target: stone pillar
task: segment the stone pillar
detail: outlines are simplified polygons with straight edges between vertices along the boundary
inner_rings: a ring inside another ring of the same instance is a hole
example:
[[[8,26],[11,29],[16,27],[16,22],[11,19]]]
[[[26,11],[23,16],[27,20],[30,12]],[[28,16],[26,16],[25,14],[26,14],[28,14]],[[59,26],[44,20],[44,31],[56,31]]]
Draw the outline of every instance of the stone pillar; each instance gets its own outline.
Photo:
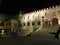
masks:
[[[50,23],[52,26],[52,21]]]
[[[30,26],[32,26],[32,22],[30,22]]]
[[[50,22],[51,21],[48,21],[48,25],[51,25]]]
[[[23,22],[22,25],[23,27]]]
[[[25,26],[27,26],[27,23],[25,23]]]
[[[33,23],[35,23],[35,26],[37,26],[37,21]]]

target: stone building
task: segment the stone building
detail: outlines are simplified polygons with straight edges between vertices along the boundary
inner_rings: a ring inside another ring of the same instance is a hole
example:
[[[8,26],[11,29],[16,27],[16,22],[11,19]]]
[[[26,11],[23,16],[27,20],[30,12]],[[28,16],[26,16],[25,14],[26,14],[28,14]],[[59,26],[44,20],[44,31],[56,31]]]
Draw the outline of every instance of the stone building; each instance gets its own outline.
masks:
[[[22,30],[20,31],[20,35],[22,35],[25,36],[30,33],[38,29],[39,28],[43,25],[43,26],[47,26],[47,25],[50,26],[50,25],[60,25],[60,5],[52,6],[52,7],[44,8],[45,9],[37,10],[37,11],[33,11],[33,12],[27,13],[22,16],[22,18],[19,18]],[[25,33],[21,33],[25,31]],[[26,30],[23,30],[23,29],[26,29]],[[21,15],[20,16],[21,17]],[[28,31],[28,30],[30,30]],[[25,34],[26,34],[26,35]]]
[[[15,17],[2,14],[0,14],[0,36],[10,36],[11,35],[11,31],[12,32],[16,30],[17,30],[18,24],[17,25],[18,19],[18,17],[16,15]]]
[[[35,25],[39,24],[38,25],[42,23],[42,22],[42,18],[44,22],[43,23],[45,25],[60,25],[60,5],[55,5],[57,6],[51,6],[53,7],[46,8],[39,10],[28,13],[24,14],[25,15],[21,18],[22,22],[21,20],[22,25],[33,25],[35,24],[33,23],[38,23],[36,24]]]

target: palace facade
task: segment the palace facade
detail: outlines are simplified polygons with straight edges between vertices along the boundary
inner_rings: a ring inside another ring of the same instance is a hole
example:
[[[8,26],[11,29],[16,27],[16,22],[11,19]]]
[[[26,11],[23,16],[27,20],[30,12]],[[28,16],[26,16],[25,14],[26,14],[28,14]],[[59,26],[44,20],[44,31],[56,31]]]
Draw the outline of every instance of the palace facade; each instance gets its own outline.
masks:
[[[27,26],[25,25],[38,25],[42,24],[42,20],[43,22],[43,24],[46,25],[60,25],[60,5],[55,5],[57,6],[51,6],[53,7],[46,8],[39,10],[28,13],[24,14],[24,16],[20,19],[22,24],[23,25]],[[34,24],[34,23],[35,23],[36,24]]]

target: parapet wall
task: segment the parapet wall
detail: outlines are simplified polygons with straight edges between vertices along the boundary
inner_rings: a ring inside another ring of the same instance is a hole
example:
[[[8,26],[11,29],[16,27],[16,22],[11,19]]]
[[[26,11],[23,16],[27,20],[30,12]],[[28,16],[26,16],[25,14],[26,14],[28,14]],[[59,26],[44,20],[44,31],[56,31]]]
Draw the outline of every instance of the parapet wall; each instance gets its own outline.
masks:
[[[52,21],[54,19],[52,18],[57,18],[57,19],[60,24],[60,4],[58,5],[46,8],[39,10],[28,13],[24,14],[24,15],[21,20],[22,23],[26,23],[30,22],[30,23],[35,21],[36,22],[40,21],[41,22],[42,21],[42,17],[44,17],[44,21],[48,20],[46,21]]]

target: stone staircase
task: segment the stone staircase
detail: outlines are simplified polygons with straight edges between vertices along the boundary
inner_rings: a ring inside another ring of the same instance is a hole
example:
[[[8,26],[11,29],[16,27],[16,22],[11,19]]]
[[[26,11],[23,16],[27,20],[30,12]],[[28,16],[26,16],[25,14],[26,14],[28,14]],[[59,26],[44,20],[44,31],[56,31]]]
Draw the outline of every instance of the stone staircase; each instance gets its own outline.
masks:
[[[18,35],[21,36],[26,36],[30,33],[33,32],[33,27],[31,26],[25,26],[21,27],[18,31]]]
[[[40,29],[38,28],[42,26],[34,26],[33,29],[34,30],[25,36],[31,36],[31,34],[32,34],[38,29]]]
[[[37,30],[40,26],[41,25],[37,26],[25,26],[21,27],[18,31],[18,35],[21,36],[31,36],[32,33]]]
[[[54,38],[54,35],[50,34],[50,32],[57,32],[57,31],[59,27],[59,25],[52,25],[54,26],[50,25],[51,26],[46,25],[48,26],[43,26],[40,30],[36,32],[31,34],[32,37],[37,37],[48,38]]]

